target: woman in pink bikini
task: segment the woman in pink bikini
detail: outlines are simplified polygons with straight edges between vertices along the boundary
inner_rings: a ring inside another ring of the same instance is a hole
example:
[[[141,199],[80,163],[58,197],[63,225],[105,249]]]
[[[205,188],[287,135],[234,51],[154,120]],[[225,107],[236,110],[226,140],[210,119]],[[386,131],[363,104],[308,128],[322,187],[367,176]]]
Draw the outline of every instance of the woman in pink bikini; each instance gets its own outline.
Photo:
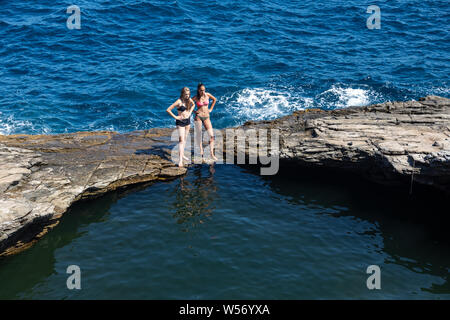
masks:
[[[193,97],[193,101],[196,103],[197,107],[196,115],[194,120],[196,132],[198,136],[196,140],[200,142],[200,152],[203,157],[203,149],[201,136],[202,130],[202,124],[204,125],[205,129],[208,133],[210,138],[210,152],[211,158],[215,161],[219,160],[214,156],[214,134],[213,129],[210,118],[210,113],[212,112],[217,100],[216,98],[209,93],[206,92],[205,86],[201,83],[199,83],[197,89],[197,95]],[[208,108],[210,99],[213,101],[210,109]]]

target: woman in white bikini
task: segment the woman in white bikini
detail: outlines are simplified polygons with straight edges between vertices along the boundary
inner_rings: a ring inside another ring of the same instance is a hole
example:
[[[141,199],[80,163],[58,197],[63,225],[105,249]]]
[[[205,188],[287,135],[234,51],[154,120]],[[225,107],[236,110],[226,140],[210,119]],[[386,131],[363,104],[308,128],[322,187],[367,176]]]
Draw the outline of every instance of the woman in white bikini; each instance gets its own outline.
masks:
[[[176,124],[179,136],[179,161],[178,166],[183,168],[183,160],[190,160],[184,156],[184,150],[186,142],[187,137],[190,129],[190,117],[194,109],[195,105],[193,101],[190,97],[190,92],[189,88],[185,87],[181,90],[180,98],[175,101],[166,111],[176,120]],[[171,110],[176,107],[178,111],[178,116],[174,115]]]
[[[197,140],[200,144],[200,152],[203,157],[203,149],[201,136],[202,130],[202,123],[209,135],[210,139],[210,152],[211,158],[215,161],[219,160],[214,156],[214,134],[213,129],[210,118],[210,113],[212,112],[217,100],[216,98],[209,93],[206,92],[205,86],[201,83],[199,83],[197,89],[197,95],[193,97],[193,101],[197,104],[197,109],[195,119],[195,127],[197,135]],[[210,99],[213,101],[210,109],[208,108]]]

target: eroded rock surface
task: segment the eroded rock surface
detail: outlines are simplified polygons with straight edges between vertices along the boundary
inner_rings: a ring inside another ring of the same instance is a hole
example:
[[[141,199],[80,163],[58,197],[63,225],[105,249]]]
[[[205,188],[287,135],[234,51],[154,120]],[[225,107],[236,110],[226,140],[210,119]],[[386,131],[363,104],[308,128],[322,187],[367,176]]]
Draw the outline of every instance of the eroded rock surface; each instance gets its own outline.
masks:
[[[170,160],[170,150],[174,144],[169,138],[173,129],[154,129],[121,134],[110,132],[82,132],[70,134],[33,136],[27,135],[0,136],[0,256],[15,253],[29,246],[54,226],[71,205],[78,200],[95,197],[124,186],[173,178],[184,174],[187,170],[178,168]],[[408,184],[412,181],[450,192],[450,99],[434,96],[429,96],[418,101],[390,102],[368,106],[326,111],[317,109],[298,111],[288,116],[271,121],[249,122],[235,129],[242,129],[244,137],[258,129],[277,129],[280,137],[277,152],[281,160],[303,166],[317,166],[337,168],[357,172],[374,181],[387,184]],[[269,137],[266,144],[259,142],[259,147],[267,147],[272,152]],[[255,148],[247,146],[246,153],[259,154]],[[224,143],[217,138],[216,144],[219,150]]]
[[[184,174],[187,169],[176,167],[170,160],[170,151],[172,143],[168,137],[172,131],[168,129],[156,129],[148,131],[143,131],[120,134],[112,132],[82,132],[70,134],[33,136],[27,135],[0,136],[0,256],[17,252],[27,247],[57,223],[62,214],[77,200],[95,197],[118,188],[134,184],[173,178]]]
[[[324,166],[350,170],[361,174],[374,181],[386,184],[404,184],[417,183],[427,185],[449,192],[450,188],[450,99],[436,96],[428,96],[417,101],[397,102],[389,102],[368,106],[326,111],[317,109],[312,109],[295,112],[291,115],[271,121],[249,122],[238,128],[245,130],[246,137],[251,135],[249,130],[268,129],[279,129],[280,138],[279,151],[280,158],[304,166]],[[250,151],[247,145],[246,154]]]

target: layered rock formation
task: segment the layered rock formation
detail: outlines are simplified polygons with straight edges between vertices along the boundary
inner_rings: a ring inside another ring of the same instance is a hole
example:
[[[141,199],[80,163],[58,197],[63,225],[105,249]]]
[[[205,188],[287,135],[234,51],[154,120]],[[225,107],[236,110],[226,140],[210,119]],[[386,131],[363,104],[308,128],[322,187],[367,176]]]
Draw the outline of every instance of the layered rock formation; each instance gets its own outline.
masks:
[[[51,136],[43,135],[36,136],[24,135],[0,136],[0,256],[14,253],[28,247],[54,226],[71,205],[81,199],[92,198],[124,186],[173,178],[184,174],[187,170],[178,168],[170,159],[170,149],[174,146],[169,137],[173,129],[153,129],[122,134],[111,132],[84,132]],[[276,148],[283,165],[287,163],[302,166],[329,167],[357,172],[374,181],[389,184],[404,184],[409,186],[412,182],[430,186],[449,193],[450,187],[450,99],[433,96],[429,96],[418,101],[390,102],[368,106],[327,111],[314,109],[295,112],[291,115],[271,121],[249,122],[235,129],[240,129],[247,135],[256,129],[276,129],[279,133],[279,143]],[[245,151],[256,154],[249,143]],[[218,150],[222,145],[222,141],[217,141]]]
[[[311,109],[300,111],[273,121],[249,122],[240,127],[250,137],[249,130],[268,129],[279,129],[279,155],[281,160],[286,160],[292,164],[304,166],[329,167],[349,170],[363,175],[371,180],[385,184],[404,184],[410,187],[411,183],[431,186],[450,193],[450,99],[434,96],[428,96],[417,101],[397,102],[389,102],[363,107],[356,107],[326,111],[318,109]],[[246,153],[256,152],[247,146]]]
[[[187,169],[176,167],[170,160],[170,150],[173,143],[167,138],[172,130],[166,129],[157,129],[153,130],[119,134],[112,132],[84,132],[51,136],[41,135],[36,136],[24,135],[0,136],[0,256],[17,252],[29,246],[56,224],[63,213],[75,202],[81,199],[92,198],[121,187],[141,183],[173,178],[184,174]]]

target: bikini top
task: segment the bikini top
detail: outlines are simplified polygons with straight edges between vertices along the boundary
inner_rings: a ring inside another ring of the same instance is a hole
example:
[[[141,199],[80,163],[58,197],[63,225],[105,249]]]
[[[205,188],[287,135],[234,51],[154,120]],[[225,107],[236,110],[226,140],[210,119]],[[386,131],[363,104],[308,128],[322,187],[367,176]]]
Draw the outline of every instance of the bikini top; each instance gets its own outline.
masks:
[[[183,112],[187,110],[186,105],[185,107],[184,102],[182,102],[181,106],[177,107],[177,110],[181,112]]]
[[[206,101],[203,102],[203,103],[199,100],[197,100],[197,106],[200,107],[201,107],[209,105],[209,97],[206,95],[207,98]]]

